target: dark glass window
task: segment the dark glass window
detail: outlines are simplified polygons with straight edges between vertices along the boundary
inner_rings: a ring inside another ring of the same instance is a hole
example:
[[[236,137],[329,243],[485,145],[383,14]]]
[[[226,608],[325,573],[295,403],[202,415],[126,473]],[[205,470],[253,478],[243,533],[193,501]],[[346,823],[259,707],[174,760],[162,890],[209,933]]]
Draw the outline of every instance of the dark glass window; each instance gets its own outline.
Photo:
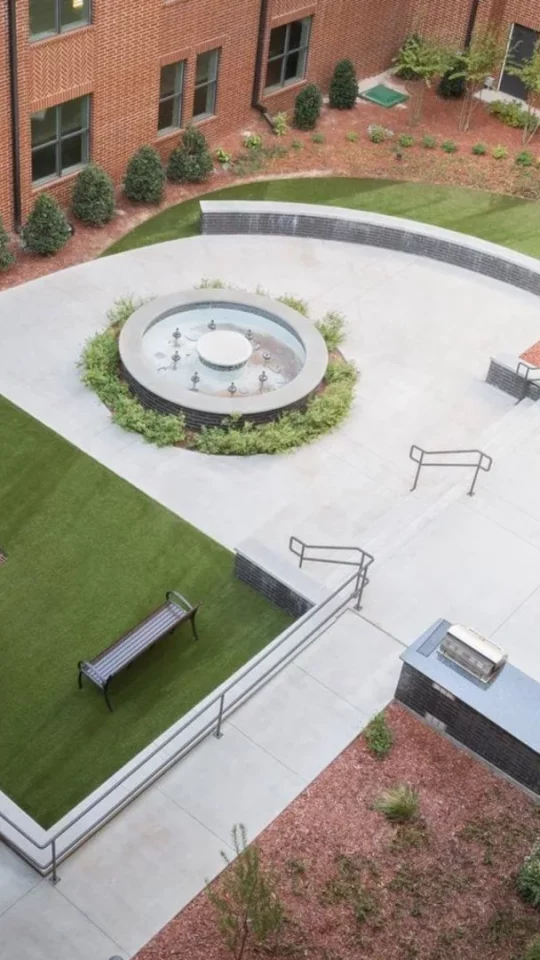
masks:
[[[30,0],[30,33],[31,39],[39,39],[89,24],[91,15],[91,5],[90,0]]]
[[[32,182],[38,183],[44,180],[59,177],[88,162],[89,156],[89,97],[85,96],[42,111],[31,116],[32,170]]]
[[[158,131],[162,132],[182,126],[182,102],[183,92],[184,62],[179,62],[161,67],[160,82],[160,91],[158,117]]]
[[[284,86],[301,79],[305,76],[310,33],[311,17],[306,19],[293,21],[285,25],[272,29],[270,35],[265,91]]]
[[[215,113],[219,56],[219,50],[213,50],[197,56],[193,110],[193,119],[201,119],[206,116],[210,116]]]

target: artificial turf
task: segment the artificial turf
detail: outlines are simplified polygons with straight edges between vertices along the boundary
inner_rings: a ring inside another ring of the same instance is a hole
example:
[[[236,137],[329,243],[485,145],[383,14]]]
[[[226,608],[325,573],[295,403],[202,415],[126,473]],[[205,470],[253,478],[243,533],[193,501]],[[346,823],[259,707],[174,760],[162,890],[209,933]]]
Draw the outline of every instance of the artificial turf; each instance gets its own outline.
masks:
[[[389,214],[440,226],[501,244],[535,257],[540,257],[540,203],[514,197],[465,188],[383,180],[338,177],[334,178],[303,178],[262,181],[225,188],[207,195],[211,199],[272,200],[329,205]],[[199,234],[200,209],[198,197],[167,209],[137,227],[107,249],[106,255],[160,242]]]
[[[0,742],[0,788],[43,826],[48,827],[254,655],[291,622],[287,615],[233,577],[233,555],[4,399],[0,400],[0,545],[9,557],[0,568],[0,696],[2,727]],[[204,601],[198,616],[199,642],[194,642],[188,623],[147,652],[110,684],[114,713],[108,713],[102,694],[88,681],[81,692],[77,686],[77,661],[91,658],[162,602],[167,588],[177,588],[193,602]]]

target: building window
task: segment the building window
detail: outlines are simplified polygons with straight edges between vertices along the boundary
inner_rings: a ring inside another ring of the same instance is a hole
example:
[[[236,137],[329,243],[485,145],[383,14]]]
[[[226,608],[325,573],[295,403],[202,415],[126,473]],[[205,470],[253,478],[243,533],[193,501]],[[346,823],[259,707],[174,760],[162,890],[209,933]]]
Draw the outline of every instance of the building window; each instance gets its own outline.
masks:
[[[182,104],[184,69],[184,61],[167,65],[161,68],[158,125],[159,132],[165,132],[182,126]]]
[[[36,40],[86,25],[90,22],[90,0],[30,0],[30,33],[31,39]]]
[[[215,112],[219,55],[219,50],[213,50],[197,55],[196,67],[195,86],[193,109],[193,119],[201,119],[208,116],[212,116]]]
[[[89,156],[89,96],[84,96],[31,115],[32,171],[32,183],[36,184],[62,176],[88,162]]]
[[[311,18],[306,18],[302,20],[297,20],[271,30],[270,37],[265,91],[279,88],[302,79],[305,75],[310,33]]]

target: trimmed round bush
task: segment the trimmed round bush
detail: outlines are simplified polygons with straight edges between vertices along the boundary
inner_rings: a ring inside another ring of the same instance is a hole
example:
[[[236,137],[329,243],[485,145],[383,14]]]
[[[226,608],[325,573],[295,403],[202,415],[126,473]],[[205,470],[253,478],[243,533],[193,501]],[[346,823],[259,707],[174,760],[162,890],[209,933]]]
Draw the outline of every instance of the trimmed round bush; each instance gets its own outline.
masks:
[[[197,183],[206,181],[210,176],[213,170],[213,163],[206,139],[202,132],[195,127],[188,127],[183,134],[182,144],[174,149],[170,155],[167,167],[167,179],[174,183]]]
[[[134,202],[158,204],[163,197],[165,176],[160,157],[157,151],[151,145],[144,145],[129,159],[123,186],[126,196]]]
[[[15,262],[15,256],[11,249],[9,238],[4,226],[2,218],[0,216],[0,270],[4,271],[10,268]]]
[[[66,243],[72,232],[65,215],[54,198],[46,193],[42,193],[36,200],[27,221],[22,229],[22,237],[25,248],[31,252],[43,256],[48,256],[57,253]]]
[[[75,217],[86,225],[96,226],[105,224],[112,219],[115,209],[115,197],[113,181],[103,168],[96,164],[90,163],[79,173],[74,186],[71,202],[71,209]]]
[[[440,80],[437,91],[440,96],[446,99],[459,99],[463,97],[465,93],[466,85],[465,77],[461,76],[457,77],[455,75],[463,66],[464,62],[462,56],[457,56],[443,75]]]
[[[522,899],[536,908],[540,908],[540,843],[536,843],[531,852],[525,859],[517,874],[516,881],[517,890]]]
[[[294,116],[294,126],[301,130],[311,130],[315,128],[320,116],[322,104],[322,94],[320,89],[316,84],[312,83],[307,85],[297,96],[295,101]]]
[[[354,66],[349,59],[342,59],[335,67],[329,90],[329,103],[332,108],[341,109],[351,109],[355,105],[358,94],[358,82]]]

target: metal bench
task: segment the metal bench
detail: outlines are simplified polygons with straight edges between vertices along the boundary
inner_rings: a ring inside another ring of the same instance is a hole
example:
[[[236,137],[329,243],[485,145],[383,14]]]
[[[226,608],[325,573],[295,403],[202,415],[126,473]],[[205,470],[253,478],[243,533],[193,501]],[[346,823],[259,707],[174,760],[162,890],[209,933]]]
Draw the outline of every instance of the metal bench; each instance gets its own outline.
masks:
[[[166,593],[166,602],[150,614],[147,618],[118,639],[90,661],[78,661],[78,687],[82,689],[82,679],[84,675],[103,691],[108,708],[112,712],[108,691],[110,680],[161,639],[174,631],[179,624],[186,620],[191,621],[194,639],[199,640],[195,623],[195,616],[199,606],[193,606],[177,591],[171,590]]]

